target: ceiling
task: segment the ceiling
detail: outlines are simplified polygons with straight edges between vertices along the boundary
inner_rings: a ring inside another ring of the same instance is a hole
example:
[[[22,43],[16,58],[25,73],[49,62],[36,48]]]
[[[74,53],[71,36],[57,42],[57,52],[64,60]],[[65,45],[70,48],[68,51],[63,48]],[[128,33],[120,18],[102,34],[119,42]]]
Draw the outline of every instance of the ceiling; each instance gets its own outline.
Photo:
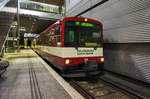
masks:
[[[39,34],[40,33],[52,24],[58,20],[50,19],[52,20],[48,19],[50,20],[46,19],[40,19],[34,16],[29,16],[21,15],[20,18],[20,27],[25,27],[26,29],[26,31],[24,32],[29,33],[35,33]],[[63,6],[64,2],[64,0],[31,0],[29,1],[34,1],[43,3],[52,4],[56,5]]]
[[[52,24],[58,20],[50,19],[39,19],[39,18],[35,16],[21,15],[18,17],[20,18],[20,22],[18,23],[20,23],[20,27],[25,27],[26,31],[19,31],[22,33],[35,33],[39,34],[40,33]],[[64,2],[64,0],[29,0],[32,1],[40,2],[50,4],[58,5],[62,6]],[[8,7],[17,7],[17,0],[9,0],[11,1],[7,4],[5,5]],[[15,20],[17,21],[17,19],[15,16]]]
[[[25,27],[26,31],[22,31],[22,32],[27,33],[35,33],[39,34],[40,33],[52,24],[57,20],[49,20],[45,19],[47,20],[37,18],[35,17],[29,16],[25,16],[21,15],[20,18],[20,27]]]
[[[31,0],[29,1],[34,1],[44,3],[56,5],[63,6],[64,4],[64,0]]]

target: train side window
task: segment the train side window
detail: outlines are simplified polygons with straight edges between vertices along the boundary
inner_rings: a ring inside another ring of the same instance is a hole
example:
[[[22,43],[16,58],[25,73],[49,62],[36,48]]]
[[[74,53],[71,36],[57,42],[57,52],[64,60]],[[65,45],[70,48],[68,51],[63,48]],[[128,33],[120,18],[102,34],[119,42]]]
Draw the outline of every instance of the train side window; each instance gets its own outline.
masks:
[[[49,45],[52,45],[51,40],[51,34],[49,29],[47,32],[48,40],[47,41]]]
[[[60,30],[61,26],[59,25],[55,27],[55,35],[54,42],[55,40],[54,45],[56,46],[60,46],[61,44],[61,28]]]
[[[44,44],[44,39],[43,35],[39,36],[41,37],[41,44]]]
[[[59,25],[55,27],[55,35],[60,35],[60,25]]]
[[[43,41],[44,41],[44,45],[47,45],[48,44],[48,40],[47,33],[44,33],[43,38],[44,36]]]
[[[55,30],[52,28],[50,31],[50,38],[51,46],[54,46],[54,34]]]

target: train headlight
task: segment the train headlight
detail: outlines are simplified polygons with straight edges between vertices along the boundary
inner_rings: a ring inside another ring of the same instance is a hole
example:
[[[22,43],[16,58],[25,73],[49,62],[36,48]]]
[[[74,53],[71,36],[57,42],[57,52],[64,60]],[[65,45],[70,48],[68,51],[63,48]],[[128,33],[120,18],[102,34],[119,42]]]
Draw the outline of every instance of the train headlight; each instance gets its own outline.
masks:
[[[69,64],[70,62],[69,58],[68,60],[67,58],[65,61],[65,64]]]
[[[101,58],[100,61],[103,62],[104,62],[104,58]]]

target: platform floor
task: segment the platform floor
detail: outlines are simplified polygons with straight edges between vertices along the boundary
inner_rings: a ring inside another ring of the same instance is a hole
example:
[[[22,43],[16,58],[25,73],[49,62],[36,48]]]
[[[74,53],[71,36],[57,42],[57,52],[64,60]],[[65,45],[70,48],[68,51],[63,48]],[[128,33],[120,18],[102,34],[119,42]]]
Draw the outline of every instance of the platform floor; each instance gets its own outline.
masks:
[[[8,60],[10,62],[10,66],[6,72],[4,73],[3,78],[0,78],[0,99],[73,99],[71,98],[78,99],[82,99],[83,97],[79,95],[80,94],[75,91],[73,91],[74,96],[71,96],[71,94],[67,92],[68,89],[71,90],[73,89],[70,86],[67,90],[61,85],[64,85],[59,82],[63,82],[64,84],[64,81],[59,81],[59,79],[55,79],[58,77],[54,77],[54,73],[49,73],[55,71],[50,71],[50,68],[48,71],[48,65],[45,63],[44,62],[35,52],[29,49],[25,50],[21,50],[20,52],[10,53],[5,53],[4,59]],[[47,67],[45,67],[46,65],[47,65]]]

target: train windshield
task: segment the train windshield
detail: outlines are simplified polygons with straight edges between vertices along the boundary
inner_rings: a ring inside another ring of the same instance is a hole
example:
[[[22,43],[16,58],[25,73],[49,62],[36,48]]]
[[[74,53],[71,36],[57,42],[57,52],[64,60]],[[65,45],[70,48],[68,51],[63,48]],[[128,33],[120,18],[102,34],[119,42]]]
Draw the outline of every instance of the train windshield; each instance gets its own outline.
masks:
[[[65,24],[64,42],[64,46],[69,47],[97,47],[101,46],[101,25],[99,24],[92,23],[80,21],[67,21]]]

